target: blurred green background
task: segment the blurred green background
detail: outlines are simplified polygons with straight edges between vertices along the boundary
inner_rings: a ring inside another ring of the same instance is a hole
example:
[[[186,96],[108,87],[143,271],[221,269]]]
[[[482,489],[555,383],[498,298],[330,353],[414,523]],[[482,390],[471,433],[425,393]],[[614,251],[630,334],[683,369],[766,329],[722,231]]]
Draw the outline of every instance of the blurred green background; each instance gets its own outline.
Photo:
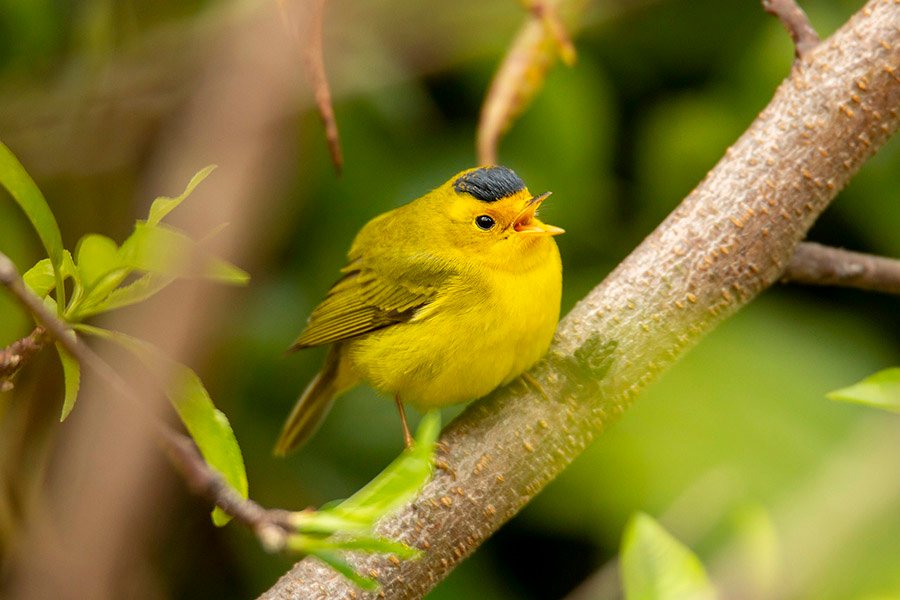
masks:
[[[645,510],[696,551],[719,586],[740,598],[900,598],[900,422],[896,416],[825,400],[825,393],[900,362],[899,299],[850,290],[776,286],[707,338],[647,393],[564,474],[429,595],[432,599],[617,598],[614,564],[623,527],[632,512]],[[437,4],[395,0],[362,6],[347,0],[328,3],[325,47],[346,163],[343,178],[335,178],[308,90],[272,124],[291,161],[266,189],[266,213],[246,255],[231,257],[253,276],[249,288],[229,292],[229,314],[193,366],[233,425],[244,451],[253,497],[265,505],[299,508],[350,495],[388,463],[399,450],[399,426],[392,404],[361,388],[339,402],[315,439],[293,458],[275,461],[269,452],[290,405],[319,367],[322,352],[283,353],[335,277],[354,234],[369,218],[425,192],[474,162],[474,136],[480,107],[493,73],[525,15],[515,1]],[[558,238],[565,269],[564,313],[602,278],[691,190],[763,107],[790,68],[793,53],[789,37],[755,0],[593,0],[579,18],[577,66],[553,68],[544,88],[500,145],[500,161],[516,170],[534,191],[554,191],[542,214],[569,233]],[[87,231],[122,239],[155,195],[177,193],[181,189],[147,189],[146,178],[160,163],[158,152],[179,121],[223,25],[266,12],[266,3],[89,0],[70,2],[0,0],[0,138],[19,156],[53,206],[69,249]],[[155,582],[150,598],[249,598],[266,590],[293,561],[264,553],[249,532],[237,527],[211,528],[207,508],[173,484],[176,495],[146,551]],[[900,141],[895,139],[867,164],[810,233],[816,241],[900,258]],[[24,270],[41,257],[40,244],[13,202],[0,196],[0,248]],[[864,4],[858,0],[813,0],[801,3],[824,38]],[[50,360],[23,374],[16,392],[0,396],[0,419],[18,418],[34,381],[59,378]],[[30,323],[5,294],[0,294],[0,346],[26,334]],[[15,543],[15,526],[0,531],[0,559]],[[283,79],[303,84],[299,53]],[[222,159],[214,154],[182,167],[189,173]]]

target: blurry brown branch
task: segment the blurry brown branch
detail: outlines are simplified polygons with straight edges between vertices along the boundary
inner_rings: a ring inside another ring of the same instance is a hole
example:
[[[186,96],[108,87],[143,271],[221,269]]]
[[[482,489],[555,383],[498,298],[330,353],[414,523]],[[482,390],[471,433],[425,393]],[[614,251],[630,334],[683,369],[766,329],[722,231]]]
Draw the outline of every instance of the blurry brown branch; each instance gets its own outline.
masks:
[[[796,58],[801,59],[821,41],[805,13],[794,0],[762,0],[762,6],[766,12],[778,18],[787,30],[794,42]]]
[[[245,499],[230,486],[218,472],[210,468],[199,453],[194,443],[187,437],[174,431],[170,428],[162,428],[159,433],[169,459],[181,475],[192,492],[196,495],[218,506],[237,521],[251,528],[259,538],[264,548],[271,552],[282,550],[287,536],[295,530],[288,520],[289,511],[278,509],[267,509],[250,499]]]
[[[573,43],[558,12],[558,2],[552,4],[550,0],[527,0],[526,4],[534,16],[543,23],[549,35],[554,41],[559,58],[568,66],[573,66],[577,58],[577,54]]]
[[[251,527],[268,551],[283,548],[284,541],[291,528],[286,518],[288,511],[264,509],[251,500],[242,497],[213,469],[203,459],[192,440],[173,429],[143,407],[140,400],[125,380],[104,360],[76,337],[71,329],[47,309],[39,297],[30,291],[25,285],[12,261],[0,251],[0,285],[6,287],[17,301],[33,315],[40,325],[26,340],[33,337],[43,340],[49,338],[57,342],[84,367],[88,367],[103,379],[116,393],[118,397],[140,407],[152,423],[159,443],[176,469],[182,476],[193,493],[220,507],[237,521]]]
[[[318,110],[325,129],[326,138],[333,164],[338,175],[342,173],[343,159],[338,129],[324,62],[323,37],[325,4],[325,0],[313,0],[314,14],[310,22],[311,32],[306,47],[306,63]]]
[[[304,50],[304,61],[309,81],[314,93],[316,106],[325,129],[325,133],[330,155],[337,175],[341,174],[343,166],[343,157],[339,133],[324,61],[324,28],[325,0],[312,0],[312,17],[308,19],[309,31],[305,44],[301,39],[297,25],[291,17],[285,0],[279,0],[279,7],[284,25],[295,40]]]
[[[637,394],[706,334],[779,279],[807,230],[857,171],[900,127],[900,3],[872,0],[826,42],[813,47],[789,74],[765,109],[698,186],[649,237],[563,319],[549,355],[531,371],[550,400],[524,386],[510,385],[471,405],[445,429],[442,439],[453,474],[440,470],[413,503],[377,524],[376,533],[424,549],[421,559],[394,564],[382,557],[349,557],[354,569],[378,575],[384,597],[395,599],[420,598],[533,497],[627,409]],[[262,596],[268,599],[372,599],[317,562],[304,559]]]
[[[45,339],[45,330],[41,327],[36,327],[31,333],[0,350],[0,392],[6,392],[13,388],[12,379],[21,367],[33,356],[44,347]]]
[[[900,295],[900,260],[860,253],[821,245],[816,243],[805,242],[798,245],[781,278],[781,282],[851,287]]]
[[[574,64],[576,55],[574,47],[558,13],[558,3],[547,0],[530,0],[525,3],[531,14],[525,21],[495,75],[483,104],[477,132],[477,157],[480,165],[497,164],[497,149],[500,139],[541,88],[549,70],[558,55],[568,66]]]

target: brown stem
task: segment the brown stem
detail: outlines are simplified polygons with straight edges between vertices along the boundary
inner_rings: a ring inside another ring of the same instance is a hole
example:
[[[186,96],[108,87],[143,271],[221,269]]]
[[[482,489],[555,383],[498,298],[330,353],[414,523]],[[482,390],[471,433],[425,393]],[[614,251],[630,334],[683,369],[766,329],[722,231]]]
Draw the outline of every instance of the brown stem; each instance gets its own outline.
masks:
[[[343,158],[339,133],[324,61],[324,43],[323,39],[325,0],[313,0],[314,13],[310,23],[311,29],[306,49],[306,62],[309,75],[320,117],[324,125],[326,137],[333,165],[337,174],[341,174],[343,166]]]
[[[45,330],[41,327],[37,327],[28,335],[12,343],[0,351],[0,392],[6,392],[13,388],[12,379],[23,365],[27,362],[44,347],[45,339]]]
[[[849,251],[825,246],[815,243],[806,242],[799,243],[780,281],[819,285],[843,286],[900,295],[900,260]]]
[[[313,89],[315,101],[320,118],[325,128],[326,139],[333,165],[338,176],[343,172],[343,158],[339,133],[324,61],[324,24],[325,0],[312,0],[312,10],[306,42],[303,43],[295,21],[291,16],[287,0],[279,0],[279,7],[283,25],[298,45],[303,48],[305,65],[309,82]]]
[[[80,340],[68,326],[47,309],[39,297],[26,287],[12,261],[0,251],[0,282],[39,322],[44,332],[41,337],[45,336],[56,341],[84,367],[88,367],[103,379],[105,383],[115,390],[119,397],[139,407],[148,417],[153,425],[158,441],[172,463],[195,494],[210,501],[240,522],[252,528],[268,550],[282,549],[286,537],[292,529],[287,519],[288,511],[265,509],[253,501],[242,497],[213,469],[203,459],[192,440],[173,429],[146,409],[126,381],[104,360]]]
[[[801,59],[821,41],[805,13],[794,0],[762,0],[762,6],[766,12],[778,18],[789,33],[794,43],[796,58]]]
[[[531,371],[550,400],[519,385],[508,386],[469,406],[442,434],[451,471],[438,471],[413,503],[379,522],[376,533],[425,549],[420,559],[395,565],[383,557],[349,557],[354,568],[377,574],[385,598],[421,598],[536,494],[627,409],[637,394],[706,334],[779,279],[794,250],[818,216],[866,160],[900,128],[900,3],[872,0],[825,43],[819,44],[805,56],[803,69],[793,69],[765,109],[698,186],[661,225],[561,322],[549,355]],[[262,597],[269,599],[370,598],[314,560],[301,561]],[[598,485],[621,485],[614,481],[597,481]]]

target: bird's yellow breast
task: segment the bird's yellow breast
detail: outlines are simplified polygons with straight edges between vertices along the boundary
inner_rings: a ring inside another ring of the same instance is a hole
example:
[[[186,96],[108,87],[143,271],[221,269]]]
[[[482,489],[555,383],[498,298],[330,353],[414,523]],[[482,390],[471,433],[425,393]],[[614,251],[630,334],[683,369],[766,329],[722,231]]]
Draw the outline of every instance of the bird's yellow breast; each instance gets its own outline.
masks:
[[[451,281],[435,300],[418,311],[412,320],[348,341],[347,355],[354,371],[384,393],[399,395],[402,401],[422,408],[439,407],[475,399],[512,380],[540,359],[549,347],[559,318],[561,291],[561,264],[558,249],[551,237],[529,240],[529,246],[503,259],[501,264],[470,259],[465,269]]]

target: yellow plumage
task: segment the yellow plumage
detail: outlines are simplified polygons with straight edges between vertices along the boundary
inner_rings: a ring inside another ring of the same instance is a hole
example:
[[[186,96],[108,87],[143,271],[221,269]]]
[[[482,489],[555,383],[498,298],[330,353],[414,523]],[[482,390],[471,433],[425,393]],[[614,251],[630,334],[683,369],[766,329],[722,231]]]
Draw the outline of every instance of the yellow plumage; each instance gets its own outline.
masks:
[[[554,236],[563,230],[540,222],[534,214],[547,194],[533,198],[516,174],[502,166],[463,170],[440,187],[410,203],[376,217],[362,228],[351,246],[343,276],[313,312],[293,349],[332,344],[323,367],[301,396],[284,427],[274,452],[283,455],[306,440],[315,430],[336,396],[363,381],[403,402],[424,410],[477,399],[520,375],[547,351],[558,321],[561,291],[561,263]]]

